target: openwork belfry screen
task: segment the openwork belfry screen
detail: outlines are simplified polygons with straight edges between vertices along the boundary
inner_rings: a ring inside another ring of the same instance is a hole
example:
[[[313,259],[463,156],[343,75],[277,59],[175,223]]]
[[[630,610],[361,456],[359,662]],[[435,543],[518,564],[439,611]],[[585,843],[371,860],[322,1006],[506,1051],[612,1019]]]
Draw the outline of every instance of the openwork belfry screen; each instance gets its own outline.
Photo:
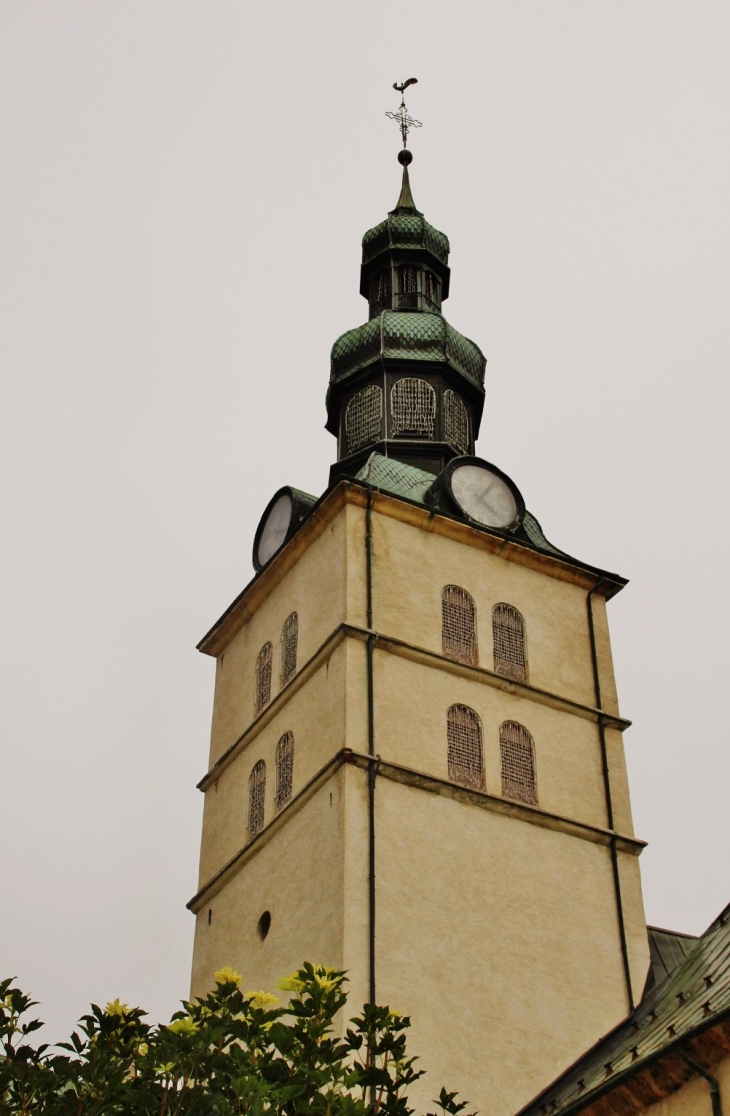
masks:
[[[525,622],[519,611],[509,604],[499,603],[494,606],[492,614],[493,627],[494,671],[523,682],[527,680],[527,660]]]
[[[292,797],[293,781],[294,749],[294,738],[293,733],[288,731],[279,740],[276,751],[276,778],[275,805],[278,810],[288,803]]]
[[[469,423],[467,410],[462,400],[454,391],[447,389],[443,396],[444,436],[445,441],[457,449],[463,454],[468,454],[469,448]]]
[[[390,270],[383,270],[378,277],[377,297],[379,302],[389,303],[391,296],[391,275]]]
[[[297,663],[298,631],[298,614],[294,612],[287,617],[282,629],[280,642],[281,660],[280,670],[281,686],[285,685],[296,673]]]
[[[435,420],[436,402],[434,389],[427,381],[412,377],[407,377],[396,381],[391,390],[391,418],[392,434],[415,434],[433,438]]]
[[[442,591],[442,649],[444,655],[472,664],[477,663],[477,648],[475,614],[475,607],[472,597],[463,589],[454,585],[447,585]]]
[[[449,779],[479,789],[484,789],[484,772],[481,722],[477,714],[469,707],[459,704],[449,707],[447,714],[448,764]]]
[[[505,721],[500,728],[500,741],[502,788],[503,796],[530,804],[537,804],[537,797],[533,738],[525,727],[515,721]]]
[[[254,711],[256,715],[270,702],[271,692],[273,647],[268,641],[262,648],[257,658],[255,674],[255,692]]]
[[[380,385],[368,385],[351,398],[346,408],[345,423],[347,450],[348,455],[354,453],[362,446],[377,441],[382,432],[383,394]]]
[[[249,836],[253,837],[263,828],[264,822],[265,791],[266,781],[266,766],[264,760],[260,760],[254,765],[249,778],[248,827]]]

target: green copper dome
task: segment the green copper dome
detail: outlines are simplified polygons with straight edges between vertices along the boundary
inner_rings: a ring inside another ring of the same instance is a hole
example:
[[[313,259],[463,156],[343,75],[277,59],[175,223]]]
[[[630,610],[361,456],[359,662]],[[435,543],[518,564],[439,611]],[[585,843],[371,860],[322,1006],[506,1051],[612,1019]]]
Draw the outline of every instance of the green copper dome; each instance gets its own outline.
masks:
[[[421,248],[429,252],[444,264],[448,264],[449,244],[447,236],[429,224],[421,214],[412,211],[405,213],[393,210],[383,222],[366,232],[362,241],[362,263],[367,264],[383,252],[391,249],[406,248]]]
[[[383,252],[393,249],[421,249],[427,251],[443,264],[447,266],[450,247],[447,236],[428,223],[415,205],[411,191],[407,165],[404,164],[402,188],[395,209],[389,213],[385,220],[365,233],[362,242],[362,265],[368,264]]]
[[[486,359],[478,346],[455,330],[439,313],[416,313],[385,310],[360,328],[350,330],[339,337],[332,348],[330,384],[338,383],[354,375],[370,364],[384,358],[423,361],[438,361],[447,363],[483,392]]]

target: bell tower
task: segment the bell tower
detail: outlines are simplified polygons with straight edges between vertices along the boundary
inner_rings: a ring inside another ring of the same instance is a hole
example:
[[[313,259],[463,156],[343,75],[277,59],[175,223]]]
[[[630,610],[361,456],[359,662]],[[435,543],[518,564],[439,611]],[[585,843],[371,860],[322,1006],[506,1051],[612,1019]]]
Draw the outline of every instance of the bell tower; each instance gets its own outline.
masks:
[[[218,967],[233,965],[251,988],[270,988],[305,959],[348,970],[353,1011],[372,998],[413,1017],[411,1048],[427,1071],[410,1100],[423,1109],[443,1083],[488,1116],[511,1115],[627,1014],[641,994],[650,961],[637,860],[644,844],[633,833],[622,736],[629,723],[618,712],[605,605],[626,580],[568,555],[549,543],[513,480],[474,453],[484,399],[484,358],[476,345],[450,328],[440,311],[449,289],[448,242],[415,208],[409,183],[408,116],[401,102],[403,183],[397,205],[363,240],[361,291],[370,306],[368,323],[341,336],[333,346],[326,423],[339,443],[327,490],[318,498],[288,487],[272,495],[254,540],[255,576],[198,645],[217,661],[209,766],[199,785],[205,798],[198,891],[188,905],[196,917],[192,994],[203,994]]]

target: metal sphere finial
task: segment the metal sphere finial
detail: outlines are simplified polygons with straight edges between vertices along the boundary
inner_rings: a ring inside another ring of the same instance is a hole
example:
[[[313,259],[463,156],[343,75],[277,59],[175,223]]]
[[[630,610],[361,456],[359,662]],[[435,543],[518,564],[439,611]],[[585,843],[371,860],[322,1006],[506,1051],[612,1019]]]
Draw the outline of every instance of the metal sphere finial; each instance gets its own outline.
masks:
[[[412,162],[413,156],[411,152],[407,148],[403,148],[398,154],[397,158],[399,162],[402,166],[407,167]]]

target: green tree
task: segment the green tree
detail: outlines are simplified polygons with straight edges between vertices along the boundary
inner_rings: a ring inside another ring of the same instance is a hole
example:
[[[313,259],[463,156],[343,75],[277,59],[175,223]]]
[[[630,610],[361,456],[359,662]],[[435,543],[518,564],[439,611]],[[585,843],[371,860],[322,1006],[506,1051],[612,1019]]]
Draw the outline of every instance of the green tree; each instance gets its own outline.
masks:
[[[116,1000],[83,1016],[69,1041],[52,1048],[45,1044],[34,1046],[32,1035],[43,1025],[27,1015],[36,1004],[9,980],[0,983],[0,1116],[100,1116],[104,1114],[159,1116],[230,1116],[298,1116],[301,1112],[328,1116],[409,1116],[408,1089],[422,1074],[406,1051],[406,1033],[411,1021],[384,1007],[368,1004],[339,1038],[333,1020],[346,1004],[346,973],[308,964],[278,986],[291,995],[285,1006],[267,992],[241,992],[239,975],[228,968],[215,973],[216,988],[204,998],[183,1005],[167,1025],[149,1026],[144,1012]],[[457,1116],[466,1106],[442,1088],[435,1104],[443,1116]]]

